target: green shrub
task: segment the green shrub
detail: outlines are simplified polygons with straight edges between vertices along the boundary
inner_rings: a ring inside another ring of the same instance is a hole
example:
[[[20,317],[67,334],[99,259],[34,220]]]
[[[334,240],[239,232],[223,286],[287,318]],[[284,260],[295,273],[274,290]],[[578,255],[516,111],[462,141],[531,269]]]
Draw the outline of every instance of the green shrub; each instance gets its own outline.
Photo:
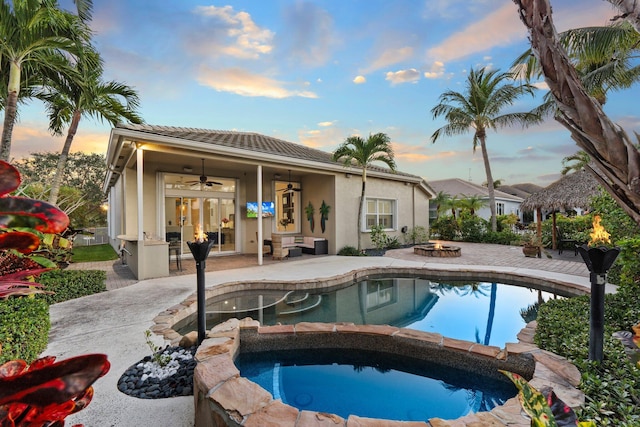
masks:
[[[0,299],[0,343],[2,347],[0,354],[0,365],[10,360],[21,359],[29,363],[36,359],[45,349],[47,345],[50,326],[49,313],[49,306],[43,298],[34,296],[30,297],[12,297],[5,299]]]
[[[410,229],[405,233],[403,237],[405,244],[415,244],[426,243],[428,240],[428,235],[425,227],[421,226],[417,226]]]
[[[640,237],[631,238],[618,241],[621,251],[615,264],[619,266],[620,270],[620,275],[619,279],[616,283],[622,284],[626,283],[631,284],[636,283],[640,283]]]
[[[474,242],[482,242],[488,227],[488,222],[485,220],[477,216],[463,215],[460,221],[460,229],[461,237],[463,241]]]
[[[431,235],[432,237],[444,240],[455,240],[459,233],[459,226],[457,220],[453,216],[449,215],[445,215],[440,217],[433,222],[431,226]]]
[[[347,245],[342,248],[338,251],[337,255],[342,256],[363,256],[363,254],[357,250],[357,248],[350,246]]]
[[[497,232],[506,231],[512,231],[514,227],[519,220],[518,216],[513,213],[508,214],[497,215],[496,219],[497,223]]]
[[[620,240],[635,237],[640,237],[640,229],[637,224],[615,201],[606,191],[602,189],[599,195],[591,199],[591,205],[593,209],[592,213],[600,215],[602,220],[601,224],[611,235],[611,240],[615,245]]]
[[[625,353],[621,342],[612,336],[612,332],[629,329],[640,320],[640,294],[630,286],[620,287],[618,293],[606,296],[605,306],[604,361],[600,364],[588,360],[589,334],[589,315],[590,305],[588,296],[576,297],[568,299],[551,300],[540,306],[535,341],[542,348],[565,357],[575,364],[582,374],[580,388],[585,394],[588,400],[578,413],[579,419],[595,419],[597,426],[636,426],[640,420],[640,407],[638,403],[640,396],[640,369],[633,365]]]
[[[387,248],[389,238],[381,225],[375,225],[371,227],[370,238],[372,242],[377,250],[381,250]]]
[[[40,275],[38,281],[45,286],[44,289],[56,293],[52,295],[43,295],[43,298],[50,304],[66,301],[84,296],[106,291],[106,272],[97,270],[53,270]]]
[[[505,230],[498,232],[493,232],[489,230],[482,236],[482,242],[487,243],[507,245],[511,245],[518,244],[521,236],[518,234],[510,230]]]

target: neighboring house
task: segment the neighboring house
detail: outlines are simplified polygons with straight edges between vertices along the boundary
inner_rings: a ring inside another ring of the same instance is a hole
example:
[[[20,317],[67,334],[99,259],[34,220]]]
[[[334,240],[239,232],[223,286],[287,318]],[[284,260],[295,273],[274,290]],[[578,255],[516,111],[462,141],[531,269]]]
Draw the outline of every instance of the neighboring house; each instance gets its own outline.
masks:
[[[200,228],[214,243],[211,256],[230,254],[255,254],[262,265],[263,241],[270,239],[274,233],[327,239],[328,254],[334,254],[346,245],[355,246],[357,241],[357,216],[361,184],[361,169],[334,162],[330,153],[259,134],[162,126],[121,124],[111,130],[107,156],[108,172],[103,186],[109,202],[108,222],[110,243],[117,249],[124,241],[129,266],[139,279],[168,276],[169,272],[169,242],[179,256],[192,257],[185,242],[194,240],[196,231]],[[402,239],[402,229],[429,225],[428,210],[433,191],[421,177],[374,166],[368,169],[366,201],[363,214],[363,247],[372,247],[368,232],[374,224],[384,225],[388,234]],[[310,202],[314,209],[312,229],[305,209]],[[330,208],[326,221],[321,221],[320,209],[323,203]],[[257,220],[259,209],[263,219]]]
[[[540,191],[543,190],[543,187],[532,183],[520,183],[522,184],[504,185],[499,186],[499,190],[505,193],[525,199],[531,195]],[[527,224],[531,222],[535,222],[535,217],[534,212],[523,209],[522,212],[522,223]]]
[[[488,191],[486,187],[467,181],[455,178],[435,181],[430,181],[429,184],[436,194],[442,191],[452,197],[456,197],[460,199],[476,196],[485,202],[486,206],[476,211],[476,215],[486,220],[490,220],[491,216],[490,208],[488,204],[489,200]],[[522,214],[520,210],[520,205],[524,198],[511,195],[496,189],[495,192],[496,214],[500,215],[514,213],[522,222]],[[431,218],[435,218],[435,211],[429,214]]]

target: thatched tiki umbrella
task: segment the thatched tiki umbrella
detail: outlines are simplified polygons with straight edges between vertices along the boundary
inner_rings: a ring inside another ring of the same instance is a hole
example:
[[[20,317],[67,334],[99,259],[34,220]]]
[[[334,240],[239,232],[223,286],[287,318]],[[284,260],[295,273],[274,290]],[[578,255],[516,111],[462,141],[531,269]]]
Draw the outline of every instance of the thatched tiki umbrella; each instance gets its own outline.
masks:
[[[566,175],[538,192],[532,194],[523,201],[521,205],[521,210],[535,210],[537,215],[537,234],[540,239],[541,237],[542,209],[553,210],[553,217],[552,248],[557,250],[556,221],[556,211],[562,209],[569,210],[578,207],[585,208],[589,206],[591,197],[597,195],[599,185],[597,181],[590,172],[583,170]]]

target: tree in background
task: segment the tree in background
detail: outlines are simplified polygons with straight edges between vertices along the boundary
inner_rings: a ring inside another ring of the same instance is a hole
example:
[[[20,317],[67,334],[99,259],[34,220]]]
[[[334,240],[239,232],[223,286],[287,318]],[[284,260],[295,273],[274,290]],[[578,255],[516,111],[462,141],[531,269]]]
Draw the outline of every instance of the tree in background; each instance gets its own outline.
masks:
[[[66,72],[65,55],[76,54],[78,44],[87,43],[92,34],[83,21],[73,14],[60,10],[56,0],[14,0],[10,2],[1,2],[0,7],[0,60],[2,82],[7,85],[4,104],[4,120],[0,146],[0,159],[9,160],[12,134],[17,115],[17,106],[21,89],[31,87],[36,84],[41,84],[44,76]]]
[[[72,228],[81,228],[89,226],[100,226],[106,224],[106,213],[102,208],[104,200],[102,189],[103,180],[106,173],[106,160],[102,154],[76,152],[70,153],[62,180],[60,196],[58,205],[70,218]],[[59,153],[45,152],[32,153],[30,157],[18,160],[14,164],[20,171],[24,182],[18,191],[30,197],[46,199],[49,194],[59,157]]]
[[[541,122],[540,116],[532,112],[501,113],[506,107],[510,106],[520,97],[527,94],[533,96],[534,92],[534,87],[528,84],[517,85],[506,82],[514,77],[512,73],[501,73],[497,70],[489,71],[484,68],[478,70],[471,69],[468,76],[464,93],[449,90],[439,96],[439,103],[431,111],[433,118],[443,116],[448,123],[434,132],[431,137],[431,141],[435,143],[441,135],[451,136],[464,134],[472,130],[474,134],[473,139],[473,147],[474,153],[479,143],[481,150],[488,184],[489,202],[491,217],[491,228],[495,233],[497,226],[494,185],[486,144],[487,130],[506,127],[516,124],[527,126]]]
[[[361,194],[358,212],[357,227],[358,244],[356,249],[361,250],[361,242],[362,216],[366,190],[367,169],[373,162],[384,162],[392,171],[396,171],[396,165],[390,139],[385,133],[378,133],[370,136],[365,140],[359,136],[352,136],[348,138],[333,152],[333,161],[341,161],[346,167],[355,166],[362,168],[362,181]]]
[[[448,209],[448,203],[451,197],[449,194],[443,191],[439,191],[436,196],[436,197],[431,200],[431,203],[435,204],[436,210],[436,215],[435,219],[437,220],[442,213]]]
[[[462,209],[469,212],[471,216],[476,216],[476,211],[486,206],[487,202],[483,200],[480,196],[474,195],[473,196],[469,196],[459,200],[458,206]]]
[[[582,170],[586,168],[590,162],[590,156],[584,151],[581,150],[568,157],[563,158],[562,163],[562,167],[561,174],[564,175]]]
[[[114,126],[123,119],[139,124],[143,121],[136,111],[139,106],[139,100],[137,92],[129,86],[115,81],[103,82],[102,77],[103,69],[101,60],[97,52],[90,46],[84,46],[83,55],[73,64],[68,65],[76,71],[71,77],[60,74],[47,81],[47,85],[40,91],[36,92],[35,96],[45,102],[50,120],[49,129],[56,135],[61,135],[64,128],[67,128],[67,135],[57,163],[51,184],[48,202],[52,204],[57,203],[61,185],[71,146],[78,129],[81,118],[87,116],[108,122]]]
[[[604,112],[600,102],[590,94],[584,85],[578,72],[560,43],[552,18],[551,6],[548,0],[513,0],[519,9],[519,14],[522,21],[529,30],[531,45],[557,107],[556,120],[569,130],[576,144],[591,157],[591,163],[587,167],[622,208],[640,225],[640,153],[624,130],[609,119]],[[615,0],[608,1],[621,10],[620,19],[625,20],[640,34],[640,3]]]

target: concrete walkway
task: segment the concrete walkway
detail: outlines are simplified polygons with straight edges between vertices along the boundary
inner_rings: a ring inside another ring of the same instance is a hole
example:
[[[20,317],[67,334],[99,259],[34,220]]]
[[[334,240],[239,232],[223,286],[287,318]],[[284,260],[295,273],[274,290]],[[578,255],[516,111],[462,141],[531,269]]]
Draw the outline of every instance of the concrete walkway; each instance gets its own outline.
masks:
[[[111,369],[107,375],[96,382],[94,401],[84,410],[68,418],[67,424],[83,423],[88,427],[100,426],[135,427],[184,427],[193,425],[193,397],[182,397],[152,400],[137,399],[120,393],[116,386],[119,377],[130,366],[151,353],[143,335],[153,324],[152,319],[160,312],[182,301],[197,290],[194,275],[175,271],[171,277],[137,282],[131,277],[127,278],[125,270],[118,272],[117,263],[89,263],[72,267],[88,269],[102,268],[107,271],[109,292],[89,296],[51,306],[51,328],[49,345],[44,354],[56,356],[61,359],[88,353],[106,353],[111,363]],[[553,278],[589,288],[589,281],[587,268],[570,253],[571,260],[544,257],[540,259],[523,257],[520,247],[464,243],[454,243],[462,248],[462,256],[458,258],[426,258],[413,254],[412,248],[389,251],[384,257],[362,257],[310,256],[266,263],[262,266],[250,265],[256,260],[241,262],[243,256],[207,260],[207,271],[206,278],[207,286],[215,286],[225,282],[249,280],[294,280],[324,277],[347,273],[351,270],[373,266],[424,267],[438,269],[514,272],[534,277]],[[154,337],[154,342],[159,345],[166,344],[158,337]],[[220,266],[233,267],[225,269]]]

